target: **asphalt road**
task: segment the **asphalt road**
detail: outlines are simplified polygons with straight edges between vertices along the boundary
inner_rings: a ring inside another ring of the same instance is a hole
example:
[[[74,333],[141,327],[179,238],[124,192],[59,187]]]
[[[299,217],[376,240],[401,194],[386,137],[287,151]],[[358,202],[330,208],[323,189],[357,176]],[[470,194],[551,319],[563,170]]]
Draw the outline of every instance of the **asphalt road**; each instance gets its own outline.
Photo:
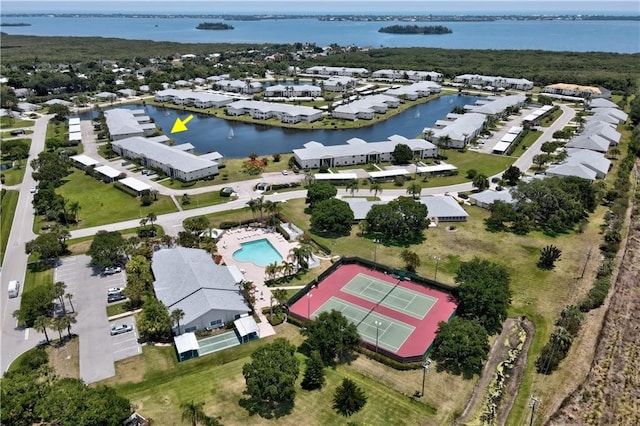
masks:
[[[44,338],[44,334],[39,333],[32,329],[22,329],[16,328],[16,321],[11,314],[19,308],[23,289],[28,257],[25,253],[25,243],[37,237],[32,230],[34,214],[32,203],[33,196],[28,189],[37,185],[32,176],[33,169],[28,163],[37,156],[44,149],[47,125],[52,115],[37,119],[32,129],[30,152],[20,193],[4,259],[2,264],[0,302],[1,339],[0,358],[1,371],[4,372],[15,358],[27,350],[36,346],[38,342]],[[22,283],[19,297],[8,299],[8,282],[12,280],[18,280]]]

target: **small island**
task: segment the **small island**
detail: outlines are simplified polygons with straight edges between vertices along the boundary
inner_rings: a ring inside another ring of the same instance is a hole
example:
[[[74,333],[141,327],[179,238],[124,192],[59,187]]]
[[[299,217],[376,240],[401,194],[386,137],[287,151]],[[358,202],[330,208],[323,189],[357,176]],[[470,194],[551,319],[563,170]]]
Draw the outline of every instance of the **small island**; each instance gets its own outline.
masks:
[[[22,27],[31,26],[31,24],[29,23],[0,23],[0,27]]]
[[[231,25],[220,22],[203,22],[205,23],[200,23],[196,28],[196,29],[205,30],[231,30],[235,28]]]
[[[439,25],[433,26],[402,25],[394,25],[380,28],[378,32],[384,33],[399,34],[448,34],[453,33],[451,29],[447,27]]]

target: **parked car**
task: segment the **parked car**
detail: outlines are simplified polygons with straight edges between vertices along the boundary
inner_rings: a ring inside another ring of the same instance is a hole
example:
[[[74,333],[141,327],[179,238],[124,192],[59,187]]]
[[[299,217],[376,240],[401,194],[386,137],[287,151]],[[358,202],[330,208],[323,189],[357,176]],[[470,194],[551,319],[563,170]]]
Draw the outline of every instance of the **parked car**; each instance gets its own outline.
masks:
[[[282,175],[288,175],[288,171],[286,170],[282,170]]]
[[[126,299],[126,295],[125,297],[122,293],[115,293],[113,294],[108,294],[107,302],[110,303],[112,303]]]
[[[117,294],[122,293],[123,289],[120,287],[113,287],[108,289],[108,294]]]
[[[34,194],[37,193],[37,187],[31,187],[30,189],[30,193]]]
[[[132,325],[126,324],[118,324],[120,325],[115,325],[111,327],[111,329],[110,333],[112,336],[121,334],[132,331],[133,329]]]
[[[106,267],[103,271],[103,275],[111,275],[122,272],[122,268],[118,266],[115,266],[111,267]]]

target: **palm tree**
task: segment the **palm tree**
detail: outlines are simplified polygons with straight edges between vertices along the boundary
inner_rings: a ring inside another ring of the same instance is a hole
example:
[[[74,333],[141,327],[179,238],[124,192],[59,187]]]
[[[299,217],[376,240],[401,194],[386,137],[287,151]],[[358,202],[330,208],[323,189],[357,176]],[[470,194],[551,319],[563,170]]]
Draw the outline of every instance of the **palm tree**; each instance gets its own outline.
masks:
[[[291,262],[285,261],[283,261],[281,265],[281,269],[284,276],[288,276],[293,274],[295,269],[295,265]]]
[[[349,192],[350,191],[352,197],[353,197],[355,192],[357,192],[359,188],[359,184],[358,179],[354,179],[347,183],[346,188]]]
[[[71,334],[70,329],[71,331],[71,325],[77,323],[77,321],[75,317],[68,315],[64,315],[64,316],[60,318],[61,322],[61,325],[64,325],[67,330],[69,339],[71,339]]]
[[[618,155],[622,154],[621,153],[620,149],[616,146],[614,146],[610,148],[608,154],[609,154],[609,158],[616,159]]]
[[[51,324],[51,319],[42,315],[40,315],[35,319],[34,324],[34,328],[38,331],[44,332],[47,344],[51,344],[47,333],[47,329]]]
[[[182,411],[182,420],[187,419],[187,421],[191,423],[192,426],[197,426],[200,421],[206,421],[207,417],[204,413],[204,402],[200,402],[196,403],[192,400],[192,401],[180,404],[180,407]]]
[[[176,309],[172,311],[171,310],[170,316],[172,323],[176,323],[177,325],[178,335],[180,335],[180,320],[184,318],[185,314],[183,310],[181,309]]]
[[[246,204],[250,209],[252,213],[253,219],[255,222],[255,214],[258,209],[257,204],[257,199],[253,199],[252,197]]]
[[[54,283],[53,288],[53,296],[59,300],[62,306],[64,312],[66,313],[66,308],[63,297],[65,293],[66,285],[64,282],[59,281]]]
[[[52,322],[52,328],[59,333],[60,344],[62,344],[62,332],[67,326],[66,322],[62,319],[65,317],[61,317],[57,318],[54,318]]]
[[[382,185],[378,182],[375,182],[371,184],[370,188],[370,192],[374,191],[374,197],[377,197],[378,192],[382,193],[383,191]]]
[[[75,308],[73,306],[71,301],[73,297],[73,294],[69,293],[66,293],[65,296],[68,300],[70,304],[72,312],[76,313],[75,312]]]
[[[157,201],[157,197],[159,193],[159,191],[154,189],[150,191],[151,195],[153,195],[154,199],[154,201]]]
[[[274,263],[268,264],[265,268],[265,272],[267,276],[271,279],[273,279],[275,276],[277,269],[278,265],[277,262],[272,262]]]
[[[476,188],[480,191],[482,191],[489,188],[490,185],[489,180],[484,174],[480,173],[473,178],[472,182],[472,186]]]
[[[147,214],[147,219],[153,229],[153,225],[157,218],[156,214],[152,212],[151,212]]]
[[[410,183],[408,187],[406,192],[407,194],[412,196],[413,199],[417,199],[420,195],[422,188],[422,187],[418,182],[414,181]]]
[[[148,222],[148,218],[145,217],[145,218],[140,219],[140,222],[139,222],[142,227],[146,227],[146,226]]]
[[[69,206],[69,213],[72,214],[76,223],[78,222],[78,212],[81,208],[80,202],[76,201],[72,201]]]
[[[452,141],[451,137],[447,135],[440,137],[438,143],[439,147],[440,145],[443,146],[445,148],[449,148]]]
[[[312,252],[310,245],[304,244],[300,245],[300,246],[292,248],[289,253],[289,257],[293,262],[297,264],[299,269],[308,269],[308,262],[311,258]]]

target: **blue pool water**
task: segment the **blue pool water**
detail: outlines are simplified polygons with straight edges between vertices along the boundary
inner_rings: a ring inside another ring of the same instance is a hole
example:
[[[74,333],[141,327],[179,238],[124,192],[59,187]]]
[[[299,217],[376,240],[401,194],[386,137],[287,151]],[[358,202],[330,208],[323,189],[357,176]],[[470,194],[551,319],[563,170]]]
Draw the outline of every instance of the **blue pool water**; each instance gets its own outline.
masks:
[[[233,253],[233,258],[238,261],[243,262],[248,262],[253,263],[259,266],[264,267],[274,262],[280,263],[283,258],[267,239],[262,239],[240,244],[242,248]]]

